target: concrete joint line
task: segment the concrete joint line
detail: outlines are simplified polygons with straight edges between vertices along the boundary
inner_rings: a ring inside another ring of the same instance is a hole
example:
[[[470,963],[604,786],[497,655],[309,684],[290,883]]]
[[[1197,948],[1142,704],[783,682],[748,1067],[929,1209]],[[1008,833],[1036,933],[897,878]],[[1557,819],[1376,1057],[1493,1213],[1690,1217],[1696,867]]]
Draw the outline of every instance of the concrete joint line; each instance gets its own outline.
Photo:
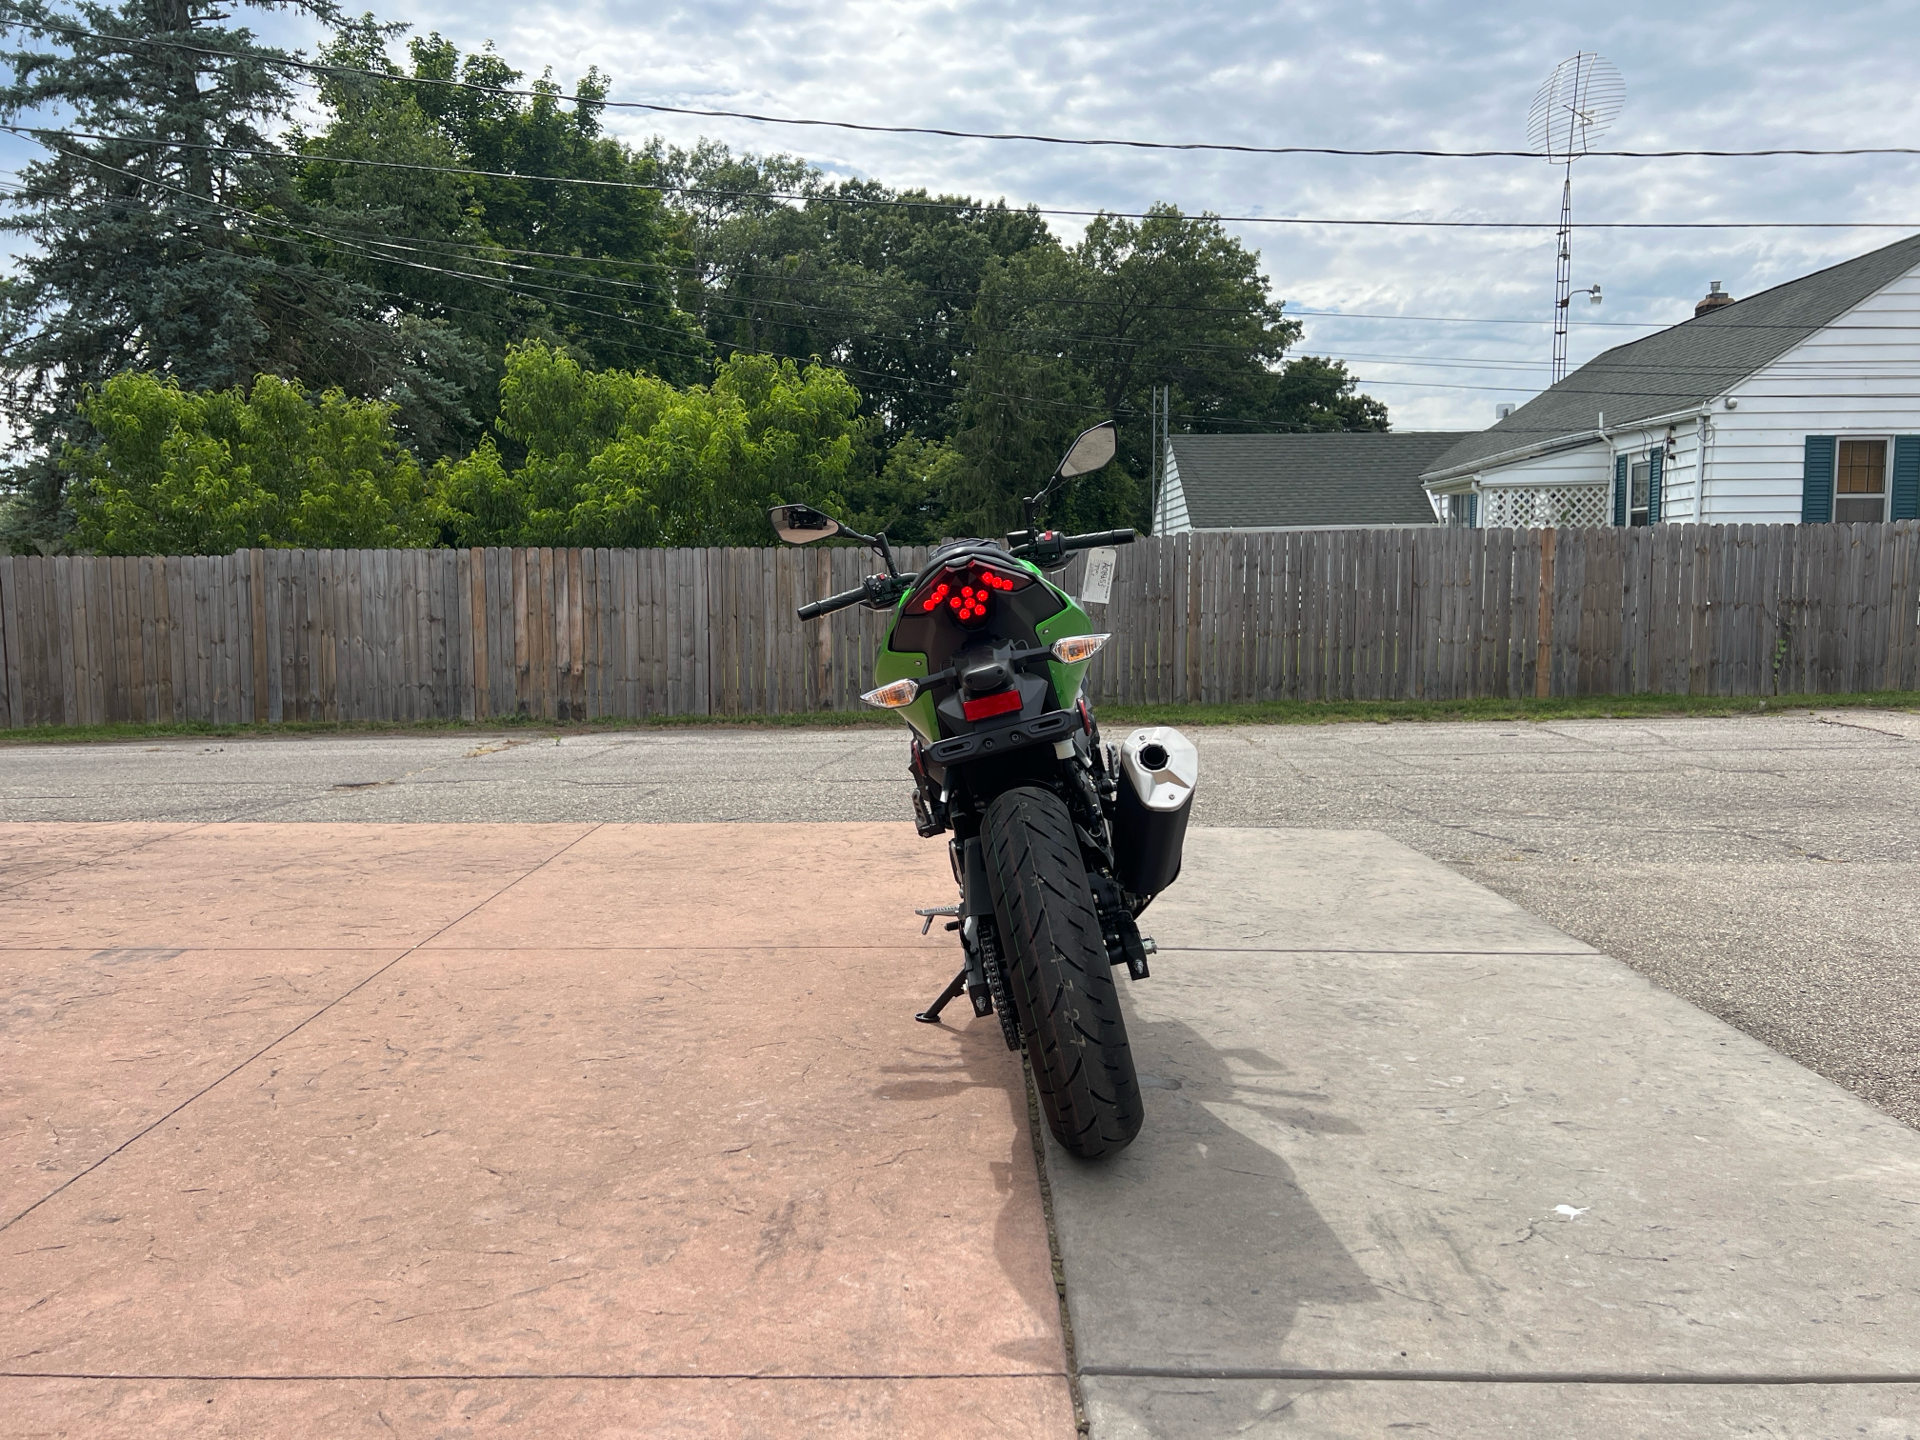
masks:
[[[1087,1364],[1079,1367],[1081,1376],[1226,1381],[1322,1381],[1458,1383],[1717,1386],[1786,1385],[1849,1385],[1920,1384],[1920,1373],[1760,1374],[1694,1374],[1663,1372],[1501,1372],[1458,1370],[1376,1370],[1305,1368],[1220,1368],[1140,1366]]]
[[[600,828],[604,822],[597,822],[572,840],[434,932],[411,945],[359,981],[141,1129],[0,1225],[0,1232],[4,1232],[95,1171],[215,1089],[403,961],[578,845]]]
[[[88,857],[56,870],[41,873],[0,888],[0,894],[7,894],[39,881],[69,874],[73,871],[110,860],[118,859],[154,845],[207,828],[216,822],[187,823],[184,828],[140,842],[109,854]],[[167,824],[180,822],[160,821],[143,823]]]
[[[841,1382],[1054,1379],[1069,1378],[1060,1369],[998,1372],[818,1372],[796,1373],[722,1372],[436,1372],[418,1371],[398,1373],[249,1374],[123,1372],[0,1371],[0,1380],[58,1380],[128,1382],[257,1383],[307,1383],[452,1382],[483,1383],[574,1381],[625,1382]]]
[[[1030,1057],[1023,1051],[1021,1055],[1021,1067],[1027,1103],[1029,1132],[1032,1145],[1043,1218],[1048,1242],[1051,1276],[1055,1287],[1069,1395],[1078,1435],[1089,1435],[1091,1426],[1080,1381],[1082,1370],[1077,1361],[1075,1335],[1068,1303],[1064,1260],[1057,1229],[1053,1193],[1049,1173],[1041,1112]]]
[[[1200,946],[1169,946],[1161,946],[1156,953],[1316,955],[1381,955],[1522,958],[1610,958],[1595,950],[1472,950],[1450,949],[1367,949],[1314,947]]]

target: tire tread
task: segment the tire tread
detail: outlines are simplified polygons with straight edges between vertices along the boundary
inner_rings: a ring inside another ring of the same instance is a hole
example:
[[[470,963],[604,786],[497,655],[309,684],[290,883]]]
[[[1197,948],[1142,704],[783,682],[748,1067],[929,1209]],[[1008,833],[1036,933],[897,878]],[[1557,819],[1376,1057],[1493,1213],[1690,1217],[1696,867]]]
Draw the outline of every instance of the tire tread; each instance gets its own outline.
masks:
[[[996,797],[988,806],[981,829],[988,879],[1042,1107],[1054,1136],[1071,1154],[1091,1159],[1115,1153],[1133,1140],[1143,1120],[1142,1102],[1110,962],[1071,817],[1058,796],[1037,787],[1019,787]]]

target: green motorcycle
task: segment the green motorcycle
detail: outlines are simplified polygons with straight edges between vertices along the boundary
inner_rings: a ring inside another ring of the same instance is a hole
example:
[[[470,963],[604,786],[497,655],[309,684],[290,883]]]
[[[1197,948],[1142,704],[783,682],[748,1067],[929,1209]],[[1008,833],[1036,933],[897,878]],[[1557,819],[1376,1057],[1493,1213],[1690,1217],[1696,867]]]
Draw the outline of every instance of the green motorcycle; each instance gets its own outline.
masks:
[[[1105,745],[1082,688],[1088,666],[1105,641],[1073,598],[1048,578],[1074,551],[1132,543],[1131,529],[1070,537],[1035,528],[1041,506],[1057,481],[1105,466],[1115,451],[1110,421],[1080,435],[1046,486],[1027,502],[1027,527],[1001,543],[971,538],[944,543],[916,576],[899,573],[885,536],[863,536],[811,506],[784,504],[770,513],[780,539],[797,545],[841,535],[875,548],[886,568],[858,588],[799,608],[803,620],[858,604],[893,613],[865,702],[900,711],[913,731],[910,757],[916,825],[923,838],[947,834],[959,903],[923,910],[923,931],[942,916],[962,943],[962,969],[918,1020],[937,1024],[946,1005],[965,991],[977,1016],[997,1015],[1009,1049],[1026,1048],[1048,1124],[1063,1148],[1087,1159],[1117,1153],[1138,1134],[1144,1113],[1112,971],[1123,965],[1132,980],[1146,980],[1154,945],[1137,927],[1140,912],[1177,877],[1198,766],[1195,747],[1174,729],[1151,727],[1135,731],[1118,747]]]

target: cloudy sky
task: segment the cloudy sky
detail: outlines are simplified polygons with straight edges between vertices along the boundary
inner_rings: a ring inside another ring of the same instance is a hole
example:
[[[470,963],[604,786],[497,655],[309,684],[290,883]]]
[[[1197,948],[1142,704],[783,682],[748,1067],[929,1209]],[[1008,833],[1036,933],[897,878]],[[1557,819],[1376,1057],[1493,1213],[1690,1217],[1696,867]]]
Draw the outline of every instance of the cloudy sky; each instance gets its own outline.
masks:
[[[1907,68],[1920,25],[1912,4],[1751,5],[1443,3],[1014,3],[985,0],[571,5],[386,1],[378,13],[473,48],[490,39],[516,67],[569,82],[593,64],[613,77],[613,98],[878,123],[1240,144],[1524,149],[1529,102],[1554,63],[1582,49],[1601,52],[1626,76],[1626,106],[1603,145],[1635,150],[1910,145],[1920,141],[1920,92]],[[1159,199],[1234,217],[1519,220],[1547,225],[1536,231],[1390,229],[1236,222],[1230,227],[1261,254],[1275,293],[1306,318],[1306,350],[1346,358],[1401,428],[1477,428],[1546,384],[1560,174],[1539,160],[1353,159],[1176,154],[864,134],[614,111],[608,123],[635,142],[657,132],[683,144],[705,134],[740,148],[797,152],[832,173],[1070,209],[1138,210]],[[1845,221],[1845,229],[1585,230],[1575,234],[1574,285],[1603,284],[1605,305],[1577,307],[1573,361],[1687,315],[1711,279],[1740,296],[1891,241],[1905,231],[1854,228],[1867,221],[1920,225],[1920,157],[1623,160],[1591,157],[1575,165],[1575,221]],[[271,15],[255,23],[264,35],[310,48],[315,36]]]

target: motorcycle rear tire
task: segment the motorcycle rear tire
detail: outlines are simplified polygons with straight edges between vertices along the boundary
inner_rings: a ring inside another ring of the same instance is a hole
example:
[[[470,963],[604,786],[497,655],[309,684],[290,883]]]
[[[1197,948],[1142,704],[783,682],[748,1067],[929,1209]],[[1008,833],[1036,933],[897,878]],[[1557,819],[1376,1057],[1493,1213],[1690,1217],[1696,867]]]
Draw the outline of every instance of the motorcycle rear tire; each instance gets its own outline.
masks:
[[[1054,1137],[1071,1154],[1092,1160],[1116,1153],[1133,1140],[1144,1120],[1141,1095],[1110,963],[1072,819],[1064,803],[1050,791],[1024,786],[998,795],[985,811],[982,832],[988,882],[1042,1108]]]

